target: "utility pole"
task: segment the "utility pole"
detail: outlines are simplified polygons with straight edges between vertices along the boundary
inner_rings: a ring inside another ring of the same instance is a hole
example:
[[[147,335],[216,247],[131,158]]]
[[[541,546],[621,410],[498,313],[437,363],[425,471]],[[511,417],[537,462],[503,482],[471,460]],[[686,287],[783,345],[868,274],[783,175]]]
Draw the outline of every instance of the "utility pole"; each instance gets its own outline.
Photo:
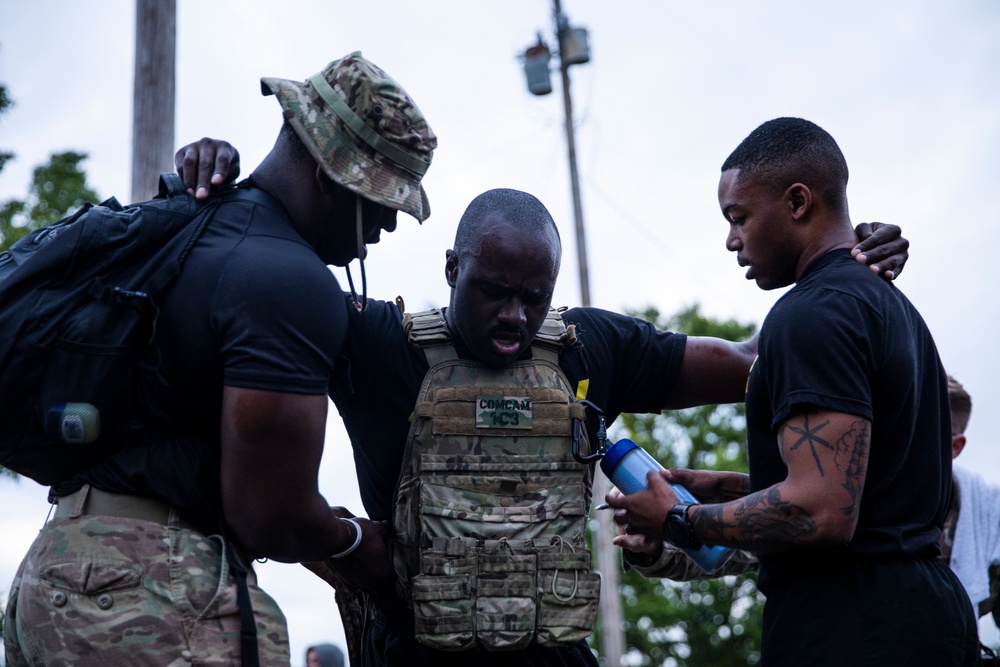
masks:
[[[577,164],[569,70],[569,66],[589,62],[590,56],[586,30],[582,28],[572,28],[561,9],[561,0],[553,0],[554,19],[564,102],[565,124],[578,258],[581,306],[591,306],[588,262]],[[612,541],[615,533],[609,513],[598,513],[594,520],[593,545],[596,564],[602,579],[602,593],[600,603],[600,656],[607,667],[621,667],[625,642],[621,598],[619,592],[619,558]],[[539,32],[537,44],[527,49],[524,55],[524,65],[529,91],[539,96],[552,92],[549,69],[550,52]],[[599,467],[594,465],[593,502],[601,502],[612,486]]]
[[[147,200],[156,194],[159,174],[173,169],[175,109],[176,25],[176,0],[136,0],[135,58],[133,107],[132,168],[131,202]]]
[[[568,156],[574,215],[582,306],[587,307],[591,306],[589,274],[584,225],[576,157],[575,138],[569,72],[570,65],[565,57],[569,28],[567,18],[561,13],[561,0],[553,0],[556,31],[559,42],[560,68],[562,84]]]

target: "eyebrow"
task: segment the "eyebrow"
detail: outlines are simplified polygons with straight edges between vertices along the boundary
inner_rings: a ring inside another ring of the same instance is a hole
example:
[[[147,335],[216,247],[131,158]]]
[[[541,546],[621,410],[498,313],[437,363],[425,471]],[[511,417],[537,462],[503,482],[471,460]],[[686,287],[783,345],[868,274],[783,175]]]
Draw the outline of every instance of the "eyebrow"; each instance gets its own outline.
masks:
[[[734,203],[730,203],[725,205],[722,209],[722,213],[727,219],[731,219],[730,218],[729,214],[732,209],[739,207],[739,204]]]
[[[482,279],[477,282],[483,288],[493,289],[509,295],[521,292],[520,289],[510,287],[509,285],[488,279]],[[553,292],[543,289],[536,290],[531,289],[524,291],[526,295],[536,298],[547,298],[551,296]]]

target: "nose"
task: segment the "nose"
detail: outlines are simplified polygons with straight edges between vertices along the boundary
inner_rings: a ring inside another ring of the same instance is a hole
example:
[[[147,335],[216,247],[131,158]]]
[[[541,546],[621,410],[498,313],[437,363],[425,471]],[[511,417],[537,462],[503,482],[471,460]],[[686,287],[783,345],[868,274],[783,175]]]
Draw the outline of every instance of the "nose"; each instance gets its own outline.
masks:
[[[499,321],[509,326],[524,327],[527,321],[523,299],[513,296],[505,300],[499,311],[498,317]]]
[[[382,224],[382,229],[388,233],[393,232],[397,226],[397,211],[390,209]]]
[[[734,252],[738,251],[742,249],[742,241],[738,235],[738,229],[735,225],[731,225],[729,233],[726,239],[726,246],[727,250]]]
[[[375,244],[379,242],[381,234],[383,230],[387,233],[391,233],[396,229],[397,223],[396,217],[397,211],[383,207],[384,211],[376,218],[377,222],[365,235],[365,242],[369,244]]]

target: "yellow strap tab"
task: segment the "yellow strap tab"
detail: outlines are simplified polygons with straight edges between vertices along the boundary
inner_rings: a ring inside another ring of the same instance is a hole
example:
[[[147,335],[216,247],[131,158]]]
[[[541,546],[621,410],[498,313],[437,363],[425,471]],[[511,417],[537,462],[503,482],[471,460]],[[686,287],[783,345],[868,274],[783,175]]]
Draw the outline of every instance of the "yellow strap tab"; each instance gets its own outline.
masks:
[[[575,400],[582,400],[586,399],[589,389],[589,380],[590,379],[586,378],[579,381],[576,392]]]

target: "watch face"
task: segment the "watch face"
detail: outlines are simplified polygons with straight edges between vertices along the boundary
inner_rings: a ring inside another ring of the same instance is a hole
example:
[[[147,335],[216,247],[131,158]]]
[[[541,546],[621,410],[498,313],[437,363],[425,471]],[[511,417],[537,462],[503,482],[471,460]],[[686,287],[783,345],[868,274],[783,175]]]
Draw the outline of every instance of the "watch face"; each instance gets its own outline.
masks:
[[[666,539],[677,547],[686,548],[692,545],[692,528],[686,516],[688,505],[675,505],[669,512],[664,525],[664,531]]]

